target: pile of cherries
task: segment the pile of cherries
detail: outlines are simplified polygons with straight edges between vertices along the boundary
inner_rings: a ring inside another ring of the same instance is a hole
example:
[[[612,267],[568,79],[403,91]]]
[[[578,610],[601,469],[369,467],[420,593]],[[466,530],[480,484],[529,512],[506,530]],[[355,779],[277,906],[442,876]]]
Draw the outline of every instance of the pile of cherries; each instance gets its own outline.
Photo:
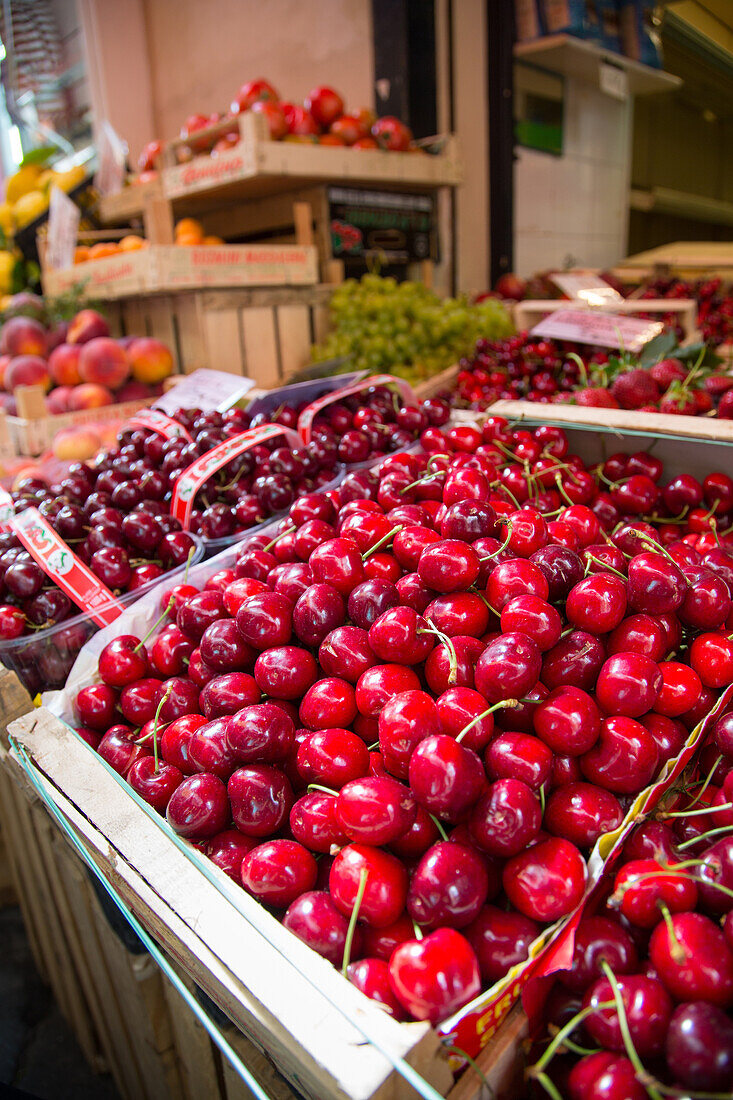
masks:
[[[703,338],[707,342],[716,345],[733,339],[733,288],[718,277],[698,279],[694,282],[674,278],[658,279],[647,284],[639,298],[696,299],[698,304],[697,323]]]
[[[571,1100],[654,1100],[664,1096],[730,1096],[733,1091],[733,710],[718,718],[695,769],[697,778],[684,778],[654,817],[639,825],[625,845],[616,867],[605,876],[593,915],[584,916],[577,929],[571,968],[561,973],[543,1009],[544,1033],[535,1050],[536,1062],[529,1075],[537,1082],[537,1095],[566,1096]],[[551,1021],[554,1037],[550,1040],[545,1026]]]
[[[514,430],[501,418],[489,418],[482,427],[426,428],[421,453],[390,454],[377,468],[349,471],[337,489],[300,497],[285,520],[241,543],[234,562],[213,570],[201,591],[187,584],[162,593],[162,627],[149,638],[118,636],[99,655],[99,681],[80,690],[73,701],[78,731],[170,824],[395,1017],[442,1021],[524,960],[541,930],[574,911],[584,897],[588,876],[586,858],[602,835],[620,826],[631,802],[678,752],[733,678],[733,480],[721,473],[676,476],[662,486],[662,462],[646,452],[611,456],[600,468],[588,469],[558,427]]]
[[[498,400],[528,400],[541,403],[550,403],[558,395],[572,392],[581,381],[581,370],[576,360],[567,356],[570,351],[579,356],[586,365],[606,363],[609,354],[601,350],[591,351],[585,346],[533,337],[526,331],[494,342],[480,338],[472,356],[460,360],[459,372],[453,397],[454,404],[478,411],[483,411]]]

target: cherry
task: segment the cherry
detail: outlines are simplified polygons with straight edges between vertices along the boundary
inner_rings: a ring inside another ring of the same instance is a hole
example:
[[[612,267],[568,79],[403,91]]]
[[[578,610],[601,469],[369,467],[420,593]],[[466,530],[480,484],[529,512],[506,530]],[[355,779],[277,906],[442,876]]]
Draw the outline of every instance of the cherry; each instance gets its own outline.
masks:
[[[463,929],[463,933],[473,949],[479,962],[481,977],[484,983],[492,984],[505,976],[511,968],[527,959],[531,945],[540,933],[540,925],[520,913],[508,912],[491,905],[485,905],[469,926]]]
[[[730,613],[732,604],[731,595],[725,581],[711,570],[703,567],[694,568],[688,567],[685,574],[688,584],[684,601],[679,611],[679,616],[683,623],[696,630],[714,630],[723,624]]]
[[[409,782],[416,799],[425,809],[439,817],[454,821],[458,820],[477,800],[485,781],[483,768],[479,756],[443,733],[423,738],[409,759]]]
[[[541,680],[550,690],[562,686],[572,686],[589,692],[594,686],[601,667],[605,659],[605,650],[602,642],[591,633],[579,630],[569,633],[543,656]]]
[[[533,790],[538,791],[550,778],[553,757],[550,748],[538,738],[521,732],[507,731],[499,734],[488,746],[484,756],[484,763],[487,775],[491,779],[509,778],[521,781]]]
[[[607,652],[609,656],[622,652],[632,652],[642,654],[658,663],[668,651],[667,634],[659,619],[647,614],[635,614],[626,617],[611,633],[607,642]]]
[[[190,597],[182,603],[177,612],[176,621],[178,627],[185,635],[196,642],[200,640],[206,629],[210,624],[225,617],[226,610],[222,593],[216,590],[206,590]]]
[[[378,662],[370,645],[367,631],[357,626],[346,625],[335,628],[324,638],[319,648],[318,660],[326,676],[338,676],[352,683],[356,684],[363,673]]]
[[[366,881],[358,918],[368,925],[383,927],[393,924],[403,912],[407,897],[407,873],[402,863],[394,856],[380,849],[358,844],[349,844],[336,855],[329,874],[329,889],[335,906],[347,917],[351,915],[361,882]]]
[[[539,568],[545,577],[549,590],[547,598],[554,603],[565,598],[573,586],[579,582],[583,575],[583,567],[580,557],[573,550],[560,545],[548,544],[535,551],[530,557],[530,561]]]
[[[210,860],[230,877],[239,884],[241,880],[241,864],[244,857],[258,842],[253,838],[247,837],[234,828],[230,828],[218,833],[207,841],[203,850]]]
[[[294,804],[290,812],[290,829],[295,839],[311,850],[324,854],[329,854],[333,845],[341,847],[349,843],[349,838],[340,826],[336,816],[336,796],[322,791],[313,791],[303,795]]]
[[[703,1001],[696,1001],[677,1006],[672,1014],[666,1035],[665,1052],[667,1065],[677,1081],[692,1090],[730,1091],[733,1086],[733,1022],[728,1015],[719,1008]]]
[[[457,592],[440,596],[430,602],[424,612],[424,617],[439,630],[450,637],[467,636],[477,639],[486,632],[489,621],[489,612],[484,601],[476,594],[469,592]]]
[[[236,826],[247,836],[264,837],[270,836],[280,828],[287,817],[293,802],[292,788],[286,776],[276,767],[266,764],[253,764],[236,770],[230,777],[226,788],[231,806],[231,813]]]
[[[377,846],[386,845],[405,834],[412,826],[416,817],[417,805],[409,789],[390,777],[362,777],[347,782],[340,790],[336,803],[335,815],[339,826],[350,840]]]
[[[398,1020],[405,1020],[409,1018],[403,1007],[394,995],[389,980],[389,969],[386,962],[378,958],[362,958],[357,962],[349,964],[346,974],[350,982],[363,993],[371,999],[377,1002],[389,1015]]]
[[[411,878],[407,899],[407,909],[413,920],[422,927],[431,930],[438,927],[462,928],[473,921],[486,901],[489,889],[489,878],[483,858],[475,849],[448,841],[442,841],[435,844],[425,852]]]
[[[164,763],[156,767],[154,756],[144,755],[134,760],[127,771],[126,778],[132,789],[159,812],[164,812],[173,793],[183,780],[183,773],[173,765]]]
[[[213,718],[225,715],[232,715],[246,706],[258,703],[261,697],[261,692],[252,676],[243,672],[232,672],[213,677],[204,685],[199,697],[202,709],[207,718]]]
[[[670,913],[689,912],[696,908],[698,892],[695,883],[689,874],[675,872],[673,867],[665,873],[653,858],[626,862],[614,879],[613,902],[617,904],[622,915],[632,924],[640,928],[653,929],[663,917],[663,905]]]
[[[200,639],[199,648],[201,656],[208,666],[218,672],[243,671],[251,668],[256,656],[256,651],[243,639],[242,634],[235,621],[227,618],[218,620],[207,627]]]
[[[469,831],[475,844],[492,856],[510,857],[525,849],[539,833],[542,819],[542,811],[539,803],[531,788],[519,780],[508,778],[494,781],[473,806],[469,820]]]
[[[241,867],[241,881],[245,889],[263,903],[282,908],[287,907],[301,895],[314,887],[317,876],[317,864],[311,853],[296,841],[285,839],[273,839],[257,846],[244,856]]]
[[[356,689],[356,701],[359,712],[364,716],[376,718],[391,697],[406,691],[420,689],[421,685],[417,675],[411,668],[398,664],[379,664],[367,669],[359,678]]]
[[[254,667],[254,678],[259,688],[265,693],[277,699],[294,699],[302,696],[317,678],[317,666],[314,658],[307,650],[291,645],[269,649],[259,654]]]
[[[117,696],[114,690],[108,684],[95,684],[78,691],[75,700],[75,708],[82,726],[104,733],[112,726],[115,719],[117,700]]]
[[[717,689],[726,687],[733,682],[733,641],[725,635],[714,633],[706,633],[697,636],[693,641],[689,651],[689,658],[692,668],[706,687]]]
[[[387,701],[379,716],[378,723],[380,749],[382,753],[387,770],[399,778],[407,778],[410,759],[415,748],[424,737],[441,733],[441,722],[436,704],[429,695],[421,691],[406,691],[393,696]]]
[[[649,1100],[646,1088],[638,1081],[634,1067],[629,1059],[609,1052],[601,1051],[582,1058],[571,1070],[568,1080],[570,1100]]]
[[[392,925],[381,927],[364,926],[362,938],[363,952],[367,957],[376,957],[388,962],[394,950],[399,944],[414,938],[414,925],[407,913],[403,913]]]
[[[677,611],[684,603],[686,591],[686,581],[683,572],[674,562],[658,553],[648,552],[634,556],[628,564],[628,579],[627,584],[629,605],[635,610],[652,614],[664,614]]]
[[[602,835],[613,831],[621,825],[624,815],[618,799],[609,791],[589,783],[571,782],[553,791],[548,800],[544,817],[544,826],[551,834],[565,838],[580,848],[591,848]]]
[[[425,1019],[436,1025],[475,997],[480,990],[480,975],[478,962],[472,948],[461,934],[450,928],[440,928],[421,940],[406,941],[396,948],[389,963],[389,976],[392,989],[398,999],[415,1019]]]
[[[152,644],[150,654],[150,662],[152,669],[159,677],[166,678],[182,674],[186,672],[190,657],[194,650],[194,643],[183,634],[173,622],[163,629]]]
[[[147,653],[139,638],[132,635],[121,635],[107,644],[99,655],[98,664],[99,673],[104,683],[114,688],[121,688],[147,675],[149,667]]]
[[[585,863],[577,848],[566,840],[559,838],[549,838],[534,845],[527,851],[514,856],[507,861],[502,874],[504,889],[511,903],[518,911],[531,919],[545,923],[556,920],[572,911],[583,897],[587,874]]]
[[[311,890],[303,893],[292,901],[283,919],[283,925],[315,951],[336,966],[340,966],[343,959],[349,920],[335,907],[328,891],[318,890]],[[361,955],[361,931],[357,925],[354,931],[354,937],[352,941],[352,955]]]
[[[606,961],[615,975],[635,974],[638,966],[637,950],[630,935],[617,921],[605,916],[586,916],[580,920],[575,934],[572,961],[569,969],[561,971],[558,976],[565,987],[576,993],[582,993],[593,983],[602,976],[602,962]]]
[[[329,633],[337,627],[342,625],[345,619],[345,608],[344,599],[337,589],[327,584],[316,583],[309,586],[298,599],[292,611],[292,621],[294,630],[300,641],[309,646],[319,646]]]
[[[116,725],[109,728],[99,742],[97,749],[100,756],[117,772],[125,777],[131,765],[140,757],[147,754],[147,750],[135,743],[133,731],[126,725]]]
[[[653,737],[641,724],[630,718],[622,716],[613,716],[602,721],[599,739],[593,748],[581,758],[581,767],[584,775],[593,783],[617,794],[633,794],[644,788],[656,774],[659,758],[657,747]]]
[[[628,1029],[634,1048],[641,1057],[659,1054],[663,1048],[673,1008],[672,1000],[661,981],[638,974],[617,976],[616,985],[623,1002]],[[601,1008],[602,1004],[614,1001],[614,992],[610,980],[604,976],[596,981],[586,992],[582,1007],[595,1009],[584,1019],[584,1027],[593,1040],[605,1048],[618,1052],[625,1049],[617,1007]]]
[[[443,691],[437,701],[439,728],[436,732],[442,732],[454,738],[461,735],[461,744],[477,753],[482,752],[491,741],[494,731],[494,722],[495,714],[488,712],[486,700],[479,692],[467,687],[453,687]],[[518,707],[510,712],[516,714]],[[502,711],[496,711],[497,716]]]
[[[8,604],[2,604],[0,607],[0,640],[5,641],[12,640],[24,634],[26,623],[26,618],[21,609]]]
[[[534,727],[538,737],[555,753],[572,756],[581,755],[589,751],[598,740],[601,726],[601,715],[593,699],[587,692],[572,686],[561,686],[552,691],[536,708],[534,716]]]
[[[593,634],[603,634],[612,631],[623,620],[627,602],[625,581],[613,575],[604,572],[592,575],[580,581],[572,588],[567,597],[565,612],[569,622],[575,627]]]
[[[501,635],[489,643],[476,665],[475,674],[476,689],[491,703],[512,699],[520,699],[537,684],[542,666],[541,653],[536,643],[526,635],[518,632],[514,632]]]
[[[183,774],[188,775],[195,773],[196,769],[189,756],[189,747],[191,738],[195,730],[206,723],[206,718],[199,714],[189,714],[174,721],[165,727],[160,740],[160,751],[163,759],[179,768]]]
[[[654,706],[663,684],[663,677],[659,666],[648,657],[638,653],[622,652],[609,657],[603,665],[599,673],[596,685],[596,697],[601,707],[608,713],[634,718],[643,715]]]
[[[426,621],[411,608],[400,606],[385,611],[371,626],[368,633],[369,643],[376,656],[381,660],[407,665],[417,664],[425,659],[433,647],[435,639]]]
[[[550,649],[559,641],[562,630],[562,622],[559,612],[544,600],[532,595],[522,595],[513,598],[505,605],[501,613],[501,628],[503,633],[522,632],[532,639],[543,652]]]
[[[649,946],[649,957],[665,986],[677,1001],[703,1000],[722,1008],[729,1008],[733,1003],[733,953],[722,932],[708,917],[693,911],[671,915],[669,922],[658,923],[652,934]]]
[[[288,598],[275,592],[266,591],[251,595],[244,599],[236,612],[236,626],[247,645],[259,651],[277,646],[284,646],[290,641],[293,622],[293,604]]]
[[[398,593],[400,603],[405,606],[410,607],[419,614],[423,613],[434,599],[437,593],[425,585],[417,573],[404,575],[394,583]]]
[[[352,780],[367,776],[369,768],[369,753],[362,739],[347,729],[333,728],[320,730],[310,734],[303,739],[298,747],[296,759],[297,769],[303,780],[309,783],[318,783],[334,789],[339,789]]]
[[[180,835],[187,838],[204,839],[222,831],[229,822],[230,813],[227,789],[221,779],[212,774],[202,773],[184,778],[172,795],[168,803],[166,814],[169,825]]]
[[[549,586],[544,574],[533,562],[523,558],[515,557],[496,565],[489,576],[487,587],[487,597],[489,604],[499,612],[512,598],[523,595],[534,595],[545,601],[549,596]]]
[[[716,914],[726,913],[733,908],[730,896],[723,891],[733,889],[733,837],[724,836],[702,853],[700,863],[695,869],[701,905],[709,912]],[[732,784],[727,779],[723,789],[712,801],[713,805],[722,798],[725,803],[731,802],[730,796]],[[722,824],[726,827],[730,826],[730,815],[726,812],[724,821],[720,821],[721,814],[713,814],[714,824]]]
[[[219,717],[199,726],[191,733],[187,746],[188,759],[195,770],[201,772],[209,772],[226,781],[237,766],[237,756],[230,748],[227,741],[228,719]]]
[[[391,608],[397,606],[400,601],[399,593],[395,585],[388,581],[374,579],[364,581],[353,588],[348,597],[348,613],[354,624],[367,631],[380,615]]]
[[[467,543],[454,539],[445,539],[432,546],[425,547],[420,557],[417,571],[425,585],[438,592],[444,593],[464,590],[472,585],[479,573],[479,560],[476,551]]]
[[[308,561],[316,582],[328,584],[344,596],[348,596],[351,591],[363,580],[364,572],[361,554],[357,545],[353,540],[346,538],[335,538],[322,543],[314,549]]]

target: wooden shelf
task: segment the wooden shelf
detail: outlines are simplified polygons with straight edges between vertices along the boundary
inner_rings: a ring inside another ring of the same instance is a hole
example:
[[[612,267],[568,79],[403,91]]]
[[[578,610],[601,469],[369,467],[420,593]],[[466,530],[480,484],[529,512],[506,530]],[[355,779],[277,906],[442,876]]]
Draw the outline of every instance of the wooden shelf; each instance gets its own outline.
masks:
[[[597,86],[600,80],[600,67],[603,62],[623,70],[627,75],[629,95],[644,95],[673,90],[683,84],[679,77],[653,68],[579,38],[569,35],[557,34],[515,44],[514,53],[516,59],[562,75],[573,76]]]

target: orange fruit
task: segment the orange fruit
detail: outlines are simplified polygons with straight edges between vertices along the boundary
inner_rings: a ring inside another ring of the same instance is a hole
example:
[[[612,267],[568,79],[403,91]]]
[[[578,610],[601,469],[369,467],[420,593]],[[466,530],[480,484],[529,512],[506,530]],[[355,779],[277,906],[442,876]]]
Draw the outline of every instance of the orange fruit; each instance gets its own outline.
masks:
[[[176,245],[180,246],[193,247],[201,245],[203,242],[203,238],[197,235],[185,234],[177,235],[175,241]]]
[[[147,246],[147,241],[135,234],[131,234],[122,238],[119,243],[119,250],[123,252],[137,251]]]
[[[119,253],[119,246],[114,242],[99,242],[89,248],[88,260],[93,260],[113,256]]]
[[[217,246],[224,245],[225,241],[218,236],[212,235],[204,237],[202,244],[206,245]]]
[[[75,248],[74,257],[74,264],[85,263],[89,258],[89,247],[80,245]]]
[[[202,243],[204,236],[204,231],[202,226],[195,218],[183,218],[175,225],[175,235],[176,239],[179,243],[183,243],[181,238],[194,238],[196,239],[185,243]]]

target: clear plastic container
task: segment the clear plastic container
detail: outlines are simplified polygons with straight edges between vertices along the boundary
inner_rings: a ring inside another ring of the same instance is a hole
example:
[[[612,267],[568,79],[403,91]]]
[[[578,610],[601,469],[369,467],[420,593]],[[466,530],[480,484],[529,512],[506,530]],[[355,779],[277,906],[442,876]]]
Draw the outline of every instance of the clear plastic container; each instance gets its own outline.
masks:
[[[263,413],[268,416],[285,403],[296,408],[310,403],[327,394],[335,393],[341,389],[365,377],[366,371],[357,371],[291,384],[270,391],[252,400],[246,408],[252,416]]]
[[[10,640],[0,642],[0,662],[16,674],[32,696],[44,691],[62,688],[81,648],[100,628],[84,613],[80,613],[48,628]],[[118,599],[127,608],[158,585],[179,583],[188,567],[185,563],[133,591],[122,594]],[[189,569],[204,559],[204,543],[198,536],[190,535],[196,545]]]

